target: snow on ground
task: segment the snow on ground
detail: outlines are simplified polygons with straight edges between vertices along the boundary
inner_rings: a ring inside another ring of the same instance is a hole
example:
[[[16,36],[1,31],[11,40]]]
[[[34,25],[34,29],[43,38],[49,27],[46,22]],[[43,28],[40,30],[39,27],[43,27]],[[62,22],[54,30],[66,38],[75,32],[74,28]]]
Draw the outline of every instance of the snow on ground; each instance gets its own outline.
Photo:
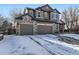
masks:
[[[79,34],[60,34],[60,36],[68,37],[73,38],[69,40],[76,40],[74,41],[79,42]],[[78,47],[79,47],[79,45],[72,45]]]
[[[47,43],[41,43],[42,41],[44,42],[43,40],[50,42],[49,44],[51,45],[46,46],[48,47],[49,51],[51,48],[52,52],[55,52],[56,54],[67,54],[67,55],[70,55],[70,54],[79,54],[79,47],[76,47],[72,45],[69,45],[69,44],[63,42],[61,42],[54,39],[53,38],[50,38],[44,35],[41,36],[40,35],[36,35],[35,37],[33,36],[35,40],[39,41],[40,40],[40,42],[41,44],[45,45],[45,48]],[[52,36],[51,34],[50,36]],[[37,38],[39,38],[39,40]],[[38,37],[36,38],[36,37]],[[51,44],[51,43],[53,43]],[[75,49],[77,49],[75,50]],[[36,38],[36,39],[35,38]],[[75,47],[75,48],[74,48]]]
[[[63,36],[75,38],[75,39],[79,40],[79,35],[77,34],[60,34],[60,36]]]
[[[0,54],[15,54],[28,55],[38,55],[38,54],[42,55],[46,55],[47,53],[47,55],[51,54],[38,44],[30,39],[30,38],[22,36],[10,36],[8,37],[10,38],[5,37],[5,40],[7,38],[7,40],[2,43],[0,43]]]
[[[7,54],[14,55],[16,54],[17,55],[51,55],[49,54],[54,55],[78,55],[79,53],[79,47],[77,47],[67,43],[59,41],[59,39],[58,41],[59,37],[51,34],[47,34],[45,35],[26,35],[22,36],[10,35],[5,35],[4,39],[1,41],[0,42],[0,54],[4,54],[7,55],[5,54],[9,55]]]

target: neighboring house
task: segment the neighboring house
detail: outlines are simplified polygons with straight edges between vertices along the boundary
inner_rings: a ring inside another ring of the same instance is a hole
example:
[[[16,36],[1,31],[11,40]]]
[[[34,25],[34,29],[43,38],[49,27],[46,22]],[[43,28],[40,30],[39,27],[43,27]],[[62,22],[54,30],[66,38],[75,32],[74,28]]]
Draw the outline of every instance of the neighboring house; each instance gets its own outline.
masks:
[[[16,30],[16,34],[23,34],[21,35],[28,34],[48,34],[53,33],[60,32],[59,24],[60,26],[61,22],[60,24],[59,19],[60,12],[56,9],[54,9],[47,4],[45,5],[40,7],[34,8],[36,9],[30,8],[25,8],[24,10],[24,14],[20,16],[15,18],[14,25]]]

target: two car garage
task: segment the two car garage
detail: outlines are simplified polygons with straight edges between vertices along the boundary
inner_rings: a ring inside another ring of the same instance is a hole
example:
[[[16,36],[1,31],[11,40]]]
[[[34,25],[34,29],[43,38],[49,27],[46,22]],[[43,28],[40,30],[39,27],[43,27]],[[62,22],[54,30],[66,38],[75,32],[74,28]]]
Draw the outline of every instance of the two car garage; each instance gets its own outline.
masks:
[[[52,29],[54,29],[52,28],[53,27],[51,24],[37,24],[36,29],[35,29],[35,25],[33,25],[33,23],[30,23],[30,24],[20,24],[20,28],[19,28],[20,29],[19,31],[21,35],[30,35],[30,34],[34,34],[35,31],[35,34],[51,34],[52,33]],[[35,30],[34,29],[35,29]]]

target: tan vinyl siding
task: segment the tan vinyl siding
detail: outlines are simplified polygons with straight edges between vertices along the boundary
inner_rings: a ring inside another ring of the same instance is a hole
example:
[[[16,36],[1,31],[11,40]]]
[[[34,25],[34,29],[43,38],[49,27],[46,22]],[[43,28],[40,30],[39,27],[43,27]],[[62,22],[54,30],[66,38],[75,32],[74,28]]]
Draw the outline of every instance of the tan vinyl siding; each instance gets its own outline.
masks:
[[[47,11],[51,11],[51,9],[47,6],[46,6],[42,8],[43,10]]]
[[[27,15],[23,17],[23,22],[30,22],[32,18],[29,16]]]

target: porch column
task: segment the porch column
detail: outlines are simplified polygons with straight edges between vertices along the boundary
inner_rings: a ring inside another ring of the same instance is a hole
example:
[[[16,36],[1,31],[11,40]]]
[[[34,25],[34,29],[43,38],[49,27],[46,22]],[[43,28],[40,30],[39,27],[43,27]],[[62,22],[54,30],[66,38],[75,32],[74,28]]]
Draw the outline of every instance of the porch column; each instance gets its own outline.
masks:
[[[60,24],[58,24],[58,33],[60,33]]]
[[[52,33],[55,33],[55,24],[53,22],[52,27]]]
[[[63,26],[63,34],[64,32],[64,24]]]
[[[33,21],[33,34],[36,34],[37,32],[37,22],[35,21]]]

